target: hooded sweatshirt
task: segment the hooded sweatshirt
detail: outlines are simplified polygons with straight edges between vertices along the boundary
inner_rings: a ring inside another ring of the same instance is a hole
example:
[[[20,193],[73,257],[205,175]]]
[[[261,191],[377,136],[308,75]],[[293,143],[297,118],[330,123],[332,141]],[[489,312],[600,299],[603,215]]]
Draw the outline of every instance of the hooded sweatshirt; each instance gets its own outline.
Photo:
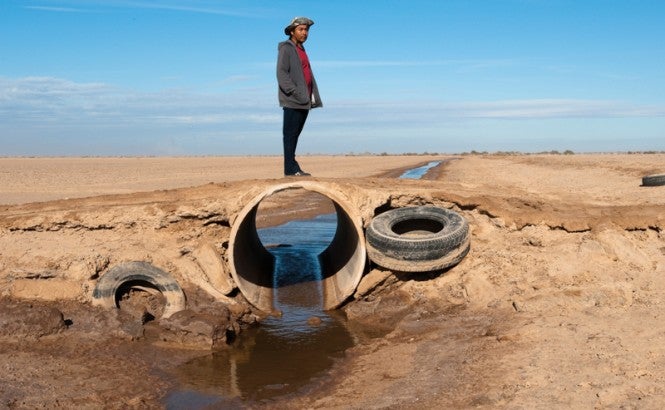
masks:
[[[295,45],[292,41],[288,40],[278,44],[277,74],[278,86],[278,97],[280,106],[283,107],[299,109],[308,109],[322,107],[322,104],[314,75],[312,73],[312,93],[310,97],[300,61]]]

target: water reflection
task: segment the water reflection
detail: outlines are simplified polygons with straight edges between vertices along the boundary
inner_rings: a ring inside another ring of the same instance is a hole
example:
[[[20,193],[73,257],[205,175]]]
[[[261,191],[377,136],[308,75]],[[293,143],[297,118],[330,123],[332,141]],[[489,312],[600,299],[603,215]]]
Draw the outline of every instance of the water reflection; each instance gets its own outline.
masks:
[[[263,401],[298,390],[314,377],[330,367],[336,357],[341,357],[344,351],[353,344],[351,337],[341,321],[330,317],[314,331],[283,337],[289,332],[273,332],[274,327],[262,325],[245,333],[231,349],[193,360],[183,366],[179,371],[181,379],[185,382],[180,391],[189,389],[196,392],[188,396],[207,396],[216,399],[215,404],[230,403],[239,399],[243,402],[252,401]],[[176,407],[172,399],[170,403]]]
[[[322,310],[321,274],[318,256],[331,242],[336,228],[336,214],[328,214],[307,220],[291,221],[283,225],[259,230],[259,237],[276,259],[273,286],[275,294],[275,307],[283,314],[279,317],[271,317],[262,322],[260,326],[243,332],[230,349],[193,360],[180,368],[178,373],[182,383],[181,388],[167,399],[167,407],[177,408],[183,405],[188,408],[202,408],[212,405],[222,405],[227,406],[254,401],[263,401],[298,390],[319,374],[330,368],[335,358],[340,357],[346,349],[355,343],[340,312],[327,312]]]

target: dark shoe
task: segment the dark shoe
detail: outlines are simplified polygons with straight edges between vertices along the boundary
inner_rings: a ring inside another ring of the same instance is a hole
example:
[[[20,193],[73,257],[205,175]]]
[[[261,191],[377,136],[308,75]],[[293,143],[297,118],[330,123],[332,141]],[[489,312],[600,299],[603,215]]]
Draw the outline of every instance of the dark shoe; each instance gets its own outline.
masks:
[[[297,173],[289,174],[285,174],[285,176],[302,176],[304,177],[311,176],[311,174],[303,171],[302,170],[300,171],[295,172]]]

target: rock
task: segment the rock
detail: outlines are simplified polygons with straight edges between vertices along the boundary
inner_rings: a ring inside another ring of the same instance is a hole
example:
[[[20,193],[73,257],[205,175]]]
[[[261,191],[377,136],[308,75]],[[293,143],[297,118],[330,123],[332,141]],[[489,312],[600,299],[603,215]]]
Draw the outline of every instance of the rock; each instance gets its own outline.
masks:
[[[214,304],[201,308],[205,310],[197,311],[189,308],[175,313],[166,319],[162,319],[159,323],[163,330],[159,336],[163,341],[204,349],[220,349],[233,341],[239,329],[239,325],[231,317],[230,311],[222,304]]]
[[[382,284],[386,279],[390,277],[392,273],[390,271],[375,269],[372,270],[362,278],[358,286],[354,295],[355,298],[359,298],[364,296],[368,294]]]
[[[8,301],[0,304],[0,336],[6,336],[14,338],[26,337],[27,338],[37,339],[43,336],[55,334],[59,333],[67,328],[62,312],[56,308],[48,306],[43,304],[26,302],[14,302]]]
[[[217,290],[225,295],[229,295],[234,290],[236,286],[220,256],[216,250],[213,244],[205,243],[195,250],[193,253],[194,258],[207,277],[209,283]]]
[[[117,318],[119,323],[119,327],[123,335],[129,336],[130,340],[135,340],[143,338],[145,331],[144,326],[144,322],[142,317],[137,317],[134,315],[125,311],[118,309],[117,312]]]

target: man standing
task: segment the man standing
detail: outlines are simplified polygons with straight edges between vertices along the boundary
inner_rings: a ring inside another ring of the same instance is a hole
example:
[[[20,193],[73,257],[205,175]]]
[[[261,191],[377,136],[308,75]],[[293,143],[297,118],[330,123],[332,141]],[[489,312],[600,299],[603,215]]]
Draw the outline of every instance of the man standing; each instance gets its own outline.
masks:
[[[283,125],[284,171],[285,176],[311,176],[302,170],[294,157],[299,136],[303,128],[310,109],[322,106],[317,86],[303,44],[307,40],[309,29],[315,22],[305,17],[295,17],[284,30],[289,39],[278,44],[277,77],[279,87],[278,94],[279,103],[284,112]]]

